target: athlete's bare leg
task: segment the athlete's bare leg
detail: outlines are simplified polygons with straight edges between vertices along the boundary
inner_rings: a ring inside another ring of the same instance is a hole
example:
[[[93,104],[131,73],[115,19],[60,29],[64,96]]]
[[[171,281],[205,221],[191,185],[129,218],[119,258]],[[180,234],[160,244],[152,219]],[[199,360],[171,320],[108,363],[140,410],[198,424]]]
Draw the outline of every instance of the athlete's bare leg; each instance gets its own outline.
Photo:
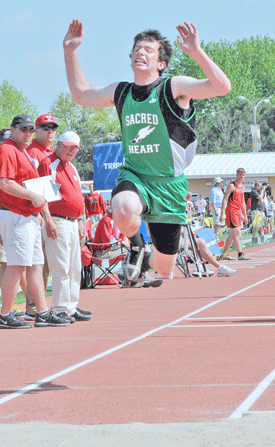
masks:
[[[131,237],[137,233],[141,225],[141,221],[142,205],[138,195],[134,192],[128,190],[117,193],[112,199],[112,212],[113,218],[120,231],[127,237]]]
[[[160,252],[154,247],[153,248],[152,255],[150,256],[149,263],[151,267],[152,268],[156,271],[163,277],[168,277],[172,273],[175,266],[177,255],[178,254],[172,255],[164,254]]]
[[[234,228],[230,228],[230,232],[225,244],[225,246],[223,252],[226,253],[227,253],[231,246],[234,240],[235,247],[237,251],[237,253],[240,253],[242,251],[241,248],[241,244],[240,240],[241,232],[240,227],[236,227]]]

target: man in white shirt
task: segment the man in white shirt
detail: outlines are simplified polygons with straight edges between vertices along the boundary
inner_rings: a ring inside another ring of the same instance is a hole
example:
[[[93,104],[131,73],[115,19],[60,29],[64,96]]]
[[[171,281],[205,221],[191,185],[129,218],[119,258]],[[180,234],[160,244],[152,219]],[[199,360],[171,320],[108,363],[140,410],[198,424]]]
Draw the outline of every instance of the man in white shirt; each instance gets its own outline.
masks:
[[[204,224],[203,220],[205,216],[205,214],[206,202],[204,198],[203,200],[203,196],[204,195],[200,194],[200,199],[196,201],[195,205],[197,209],[197,211],[200,216],[202,225]]]
[[[223,226],[220,221],[222,203],[224,195],[223,191],[222,190],[223,183],[223,179],[217,176],[214,180],[213,187],[211,190],[211,196],[210,196],[212,207],[212,212],[214,227],[214,233],[216,234],[221,230]]]

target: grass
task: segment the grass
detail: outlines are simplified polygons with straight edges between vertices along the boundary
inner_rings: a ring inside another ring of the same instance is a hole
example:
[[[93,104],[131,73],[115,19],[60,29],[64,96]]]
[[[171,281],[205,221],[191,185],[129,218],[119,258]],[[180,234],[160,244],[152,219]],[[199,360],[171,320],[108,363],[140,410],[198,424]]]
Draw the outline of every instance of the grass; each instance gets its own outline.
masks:
[[[22,292],[18,292],[15,303],[18,304],[26,303],[25,302],[25,297],[23,293]],[[243,247],[246,249],[253,247],[255,247],[255,244],[252,244],[250,240],[250,242],[244,242],[246,241],[241,239],[243,244]],[[273,237],[271,237],[264,243],[266,244],[259,244],[261,245],[265,245],[269,243],[274,242],[275,240]],[[46,296],[51,296],[52,294],[52,288],[50,287],[47,288]],[[226,240],[228,236],[229,235],[225,232],[220,238]],[[235,251],[235,248],[230,248],[229,252],[231,251]],[[0,304],[2,304],[2,301],[0,296]]]
[[[23,293],[22,292],[18,292],[15,302],[15,304],[21,304],[26,302],[26,299]],[[50,287],[47,288],[46,296],[51,296],[52,294],[52,288]],[[0,296],[0,304],[2,304],[2,300]]]

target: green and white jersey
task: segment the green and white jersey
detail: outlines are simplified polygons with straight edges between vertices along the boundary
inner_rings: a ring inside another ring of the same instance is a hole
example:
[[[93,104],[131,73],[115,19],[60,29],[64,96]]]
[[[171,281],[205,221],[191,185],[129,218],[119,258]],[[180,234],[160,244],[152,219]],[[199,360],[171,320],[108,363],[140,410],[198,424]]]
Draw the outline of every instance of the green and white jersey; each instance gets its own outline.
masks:
[[[186,167],[190,165],[195,155],[197,141],[194,129],[194,109],[192,103],[188,110],[181,109],[174,100],[171,89],[171,79],[159,78],[155,83],[145,87],[127,83],[119,83],[115,93],[115,102],[122,129],[124,167],[139,175],[158,177],[176,177],[182,175]]]

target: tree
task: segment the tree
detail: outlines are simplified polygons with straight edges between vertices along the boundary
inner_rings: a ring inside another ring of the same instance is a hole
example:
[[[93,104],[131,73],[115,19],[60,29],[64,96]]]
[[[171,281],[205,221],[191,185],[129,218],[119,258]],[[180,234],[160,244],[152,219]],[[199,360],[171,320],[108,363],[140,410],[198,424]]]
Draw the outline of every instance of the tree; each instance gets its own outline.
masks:
[[[21,91],[16,89],[8,80],[4,80],[0,88],[0,123],[1,129],[5,127],[10,127],[12,120],[15,116],[22,113],[31,115],[34,120],[38,113],[37,108],[25,97]]]
[[[237,101],[239,96],[243,96],[255,103],[264,98],[271,98],[275,89],[275,40],[269,37],[256,36],[249,39],[244,39],[231,42],[224,40],[217,42],[201,43],[202,47],[211,58],[220,66],[230,79],[232,88],[227,96],[194,101],[197,113],[196,130],[198,137],[198,153],[252,151],[252,139],[250,126],[253,122],[253,114],[250,105],[246,102]],[[169,76],[184,75],[201,79],[205,78],[205,74],[193,59],[188,55],[183,53],[175,41],[174,46],[174,54],[168,72]],[[259,108],[257,122],[261,126],[262,142],[262,150],[274,150],[274,107],[269,104]]]
[[[49,111],[55,116],[59,123],[58,136],[68,130],[73,130],[80,136],[81,146],[82,150],[78,152],[75,161],[79,173],[82,180],[91,180],[93,177],[93,146],[96,144],[121,140],[121,134],[119,121],[115,112],[114,108],[99,109],[95,109],[77,105],[73,100],[71,94],[65,93],[61,93],[57,100]]]

